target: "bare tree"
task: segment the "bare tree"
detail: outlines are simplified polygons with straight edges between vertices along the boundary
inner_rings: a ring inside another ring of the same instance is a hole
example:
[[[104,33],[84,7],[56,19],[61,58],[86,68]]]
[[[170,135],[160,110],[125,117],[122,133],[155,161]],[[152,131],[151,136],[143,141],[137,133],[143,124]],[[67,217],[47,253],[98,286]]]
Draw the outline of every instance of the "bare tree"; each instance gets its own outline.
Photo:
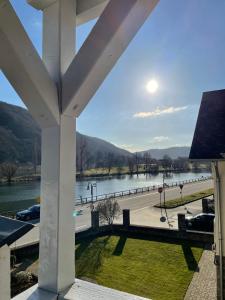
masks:
[[[16,164],[9,162],[4,162],[6,163],[2,163],[0,167],[2,176],[5,177],[6,177],[8,183],[10,183],[12,180],[12,178],[15,174],[17,170],[17,168],[18,168]]]
[[[87,144],[85,138],[82,136],[80,140],[79,147],[78,146],[77,161],[77,169],[79,170],[80,176],[82,176],[86,165],[88,161],[88,157]]]
[[[145,170],[146,174],[148,172],[149,174],[150,170],[151,160],[151,156],[150,152],[145,152],[143,156]]]
[[[115,161],[115,159],[114,154],[110,152],[110,153],[107,154],[106,161],[106,166],[108,170],[108,173],[109,175],[112,168]]]
[[[123,171],[123,167],[122,166],[118,166],[117,169],[117,174],[120,175],[121,175]]]
[[[121,209],[117,201],[117,200],[111,198],[104,201],[98,203],[96,209],[99,213],[100,221],[103,223],[107,223],[108,225],[112,225],[114,221],[114,219],[118,217],[120,214]]]
[[[164,169],[165,170],[170,169],[172,166],[172,160],[168,155],[164,155],[162,161],[162,166]]]
[[[129,171],[132,175],[133,174],[135,165],[134,157],[132,156],[133,157],[128,157],[128,165]]]
[[[37,141],[37,137],[35,137],[33,143],[33,149],[32,154],[33,166],[34,172],[36,175],[37,171],[38,157]]]
[[[135,155],[135,159],[136,173],[138,176],[139,170],[140,158],[138,153],[136,151]]]
[[[178,157],[178,158],[173,160],[173,168],[176,170],[187,170],[189,169],[189,165],[188,158],[182,157]]]

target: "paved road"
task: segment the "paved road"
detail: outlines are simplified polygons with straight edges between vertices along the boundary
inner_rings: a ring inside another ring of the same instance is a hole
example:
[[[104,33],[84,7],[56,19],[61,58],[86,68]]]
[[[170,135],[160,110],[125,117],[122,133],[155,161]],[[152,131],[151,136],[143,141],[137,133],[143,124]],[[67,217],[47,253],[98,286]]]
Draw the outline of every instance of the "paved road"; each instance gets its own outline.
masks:
[[[161,214],[160,209],[154,208],[155,204],[159,203],[159,193],[154,191],[153,192],[142,194],[133,195],[131,196],[118,198],[119,206],[120,204],[121,209],[131,209],[131,223],[141,225],[160,226],[160,223],[156,224],[152,223],[148,223],[143,222],[144,216],[150,212],[154,215]],[[78,216],[76,219],[76,227],[78,231],[86,227],[90,226],[90,205],[86,205],[82,207],[80,205],[76,210],[83,209],[82,216]],[[210,188],[214,185],[212,179],[207,181],[190,184],[185,185],[183,189],[183,195],[187,195],[196,192]],[[166,189],[166,200],[168,200],[180,197],[180,189],[176,187]],[[184,207],[172,210],[166,210],[169,211],[175,211],[177,214],[181,210],[183,213]],[[191,206],[195,206],[194,202]],[[118,220],[121,221],[121,219]]]
[[[163,227],[169,227],[168,223],[160,223],[161,210],[154,207],[155,204],[159,203],[159,193],[155,191],[147,193],[134,195],[118,198],[117,199],[122,210],[123,209],[130,209],[131,213],[131,224],[152,226]],[[167,210],[168,218],[170,222],[171,227],[177,228],[177,213],[190,211],[195,214],[201,211],[201,201],[197,201],[188,205],[180,207],[175,209]],[[90,216],[90,205],[76,206],[76,210],[82,210],[82,214],[76,217],[75,218],[76,228],[76,232],[84,229],[90,227],[91,223]],[[212,180],[208,180],[208,181],[186,184],[183,189],[183,195],[189,194],[210,188],[214,185]],[[12,248],[21,246],[28,243],[28,244],[39,241],[39,228],[36,220],[37,225],[34,229],[27,234],[16,242],[16,244],[11,246]],[[168,200],[180,197],[180,189],[176,187],[166,189],[166,200]],[[121,223],[122,221],[121,216],[116,222]],[[163,215],[165,215],[165,211],[163,210]]]

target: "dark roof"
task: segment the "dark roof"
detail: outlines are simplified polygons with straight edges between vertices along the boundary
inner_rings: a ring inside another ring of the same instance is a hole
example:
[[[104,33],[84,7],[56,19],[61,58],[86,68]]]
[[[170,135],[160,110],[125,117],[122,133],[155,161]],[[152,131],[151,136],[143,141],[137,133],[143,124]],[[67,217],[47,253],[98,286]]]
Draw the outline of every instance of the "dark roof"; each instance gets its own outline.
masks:
[[[8,245],[12,244],[14,242],[25,234],[29,231],[34,227],[32,224],[19,221],[1,216],[0,217],[0,247],[1,247],[7,244]]]
[[[203,93],[199,112],[196,126],[191,148],[189,158],[191,159],[214,160],[218,160],[225,159],[225,90],[217,90]]]

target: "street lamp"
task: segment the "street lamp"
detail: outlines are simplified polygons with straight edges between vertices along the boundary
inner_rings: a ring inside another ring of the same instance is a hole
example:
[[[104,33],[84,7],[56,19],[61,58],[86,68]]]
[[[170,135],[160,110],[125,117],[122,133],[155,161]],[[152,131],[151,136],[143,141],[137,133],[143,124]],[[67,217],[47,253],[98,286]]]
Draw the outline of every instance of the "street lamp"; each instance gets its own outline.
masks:
[[[165,222],[166,220],[167,219],[163,216],[162,211],[162,210],[161,195],[164,189],[162,188],[164,187],[160,187],[159,186],[158,191],[160,195],[160,201],[161,215],[160,220],[161,222]]]
[[[183,186],[183,184],[179,184],[180,189],[181,201],[182,203],[183,196],[182,192],[184,184]]]
[[[91,201],[93,204],[93,199],[94,193],[93,192],[95,187],[96,191],[96,197],[97,195],[97,182],[91,183],[93,182],[88,182],[87,189],[87,190],[91,190]]]

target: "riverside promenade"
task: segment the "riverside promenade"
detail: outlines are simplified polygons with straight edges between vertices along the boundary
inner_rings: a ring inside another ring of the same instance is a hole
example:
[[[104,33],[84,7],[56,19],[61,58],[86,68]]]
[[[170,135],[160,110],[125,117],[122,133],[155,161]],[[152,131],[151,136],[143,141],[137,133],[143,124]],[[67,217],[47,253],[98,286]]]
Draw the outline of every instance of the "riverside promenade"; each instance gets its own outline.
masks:
[[[201,212],[201,200],[196,201],[184,206],[173,209],[168,209],[167,212],[169,222],[160,223],[161,209],[153,207],[159,202],[159,193],[156,191],[152,191],[141,194],[126,196],[117,199],[121,209],[130,209],[131,224],[147,226],[162,227],[166,228],[170,227],[176,229],[177,227],[177,213],[192,213],[193,215]],[[76,231],[81,231],[90,227],[91,225],[91,213],[90,204],[76,206],[76,211],[80,210],[81,214],[77,215],[74,219]],[[39,242],[39,220],[31,222],[36,225],[33,230],[32,230],[20,239],[11,245],[11,249],[20,248],[26,245],[31,245]],[[213,180],[207,180],[194,183],[190,183],[184,186],[183,191],[183,196],[213,187]],[[166,200],[168,200],[180,197],[180,191],[179,187],[166,188]],[[117,223],[122,223],[122,215],[114,222]],[[165,215],[165,209],[161,212]]]

